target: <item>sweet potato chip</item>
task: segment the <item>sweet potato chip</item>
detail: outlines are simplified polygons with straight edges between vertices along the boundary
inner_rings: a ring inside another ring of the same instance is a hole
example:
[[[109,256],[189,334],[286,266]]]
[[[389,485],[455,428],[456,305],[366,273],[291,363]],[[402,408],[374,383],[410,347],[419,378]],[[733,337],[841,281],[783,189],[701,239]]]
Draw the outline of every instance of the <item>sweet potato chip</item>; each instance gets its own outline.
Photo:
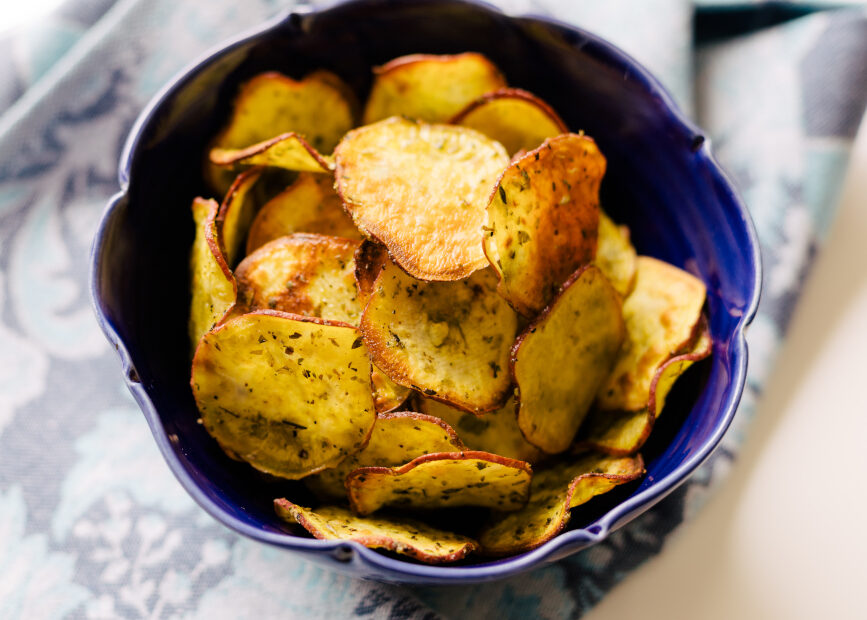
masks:
[[[517,510],[526,504],[533,470],[528,463],[483,452],[469,451],[426,454],[400,467],[367,467],[356,469],[346,477],[346,488],[353,511],[362,515],[371,514],[385,505],[414,509],[433,509],[462,506],[476,506],[492,508],[504,511]]]
[[[299,232],[313,233],[360,240],[362,236],[344,210],[341,201],[333,188],[333,180],[331,176],[301,173],[293,184],[267,202],[257,214],[251,226],[247,241],[247,255],[266,243],[283,236]]]
[[[423,413],[440,418],[450,425],[469,449],[487,452],[528,462],[533,464],[543,457],[543,453],[526,440],[518,427],[516,417],[516,405],[514,399],[510,398],[503,407],[493,412],[482,415],[477,415],[456,409],[446,404],[431,399],[419,398],[419,408]]]
[[[204,336],[193,359],[191,384],[204,426],[225,450],[264,472],[290,479],[298,479],[335,465],[365,445],[372,430],[376,415],[370,387],[370,365],[364,345],[356,328],[346,324],[267,310],[260,310],[230,320]]]
[[[599,213],[598,198],[600,184],[606,168],[606,161],[593,140],[583,135],[565,134],[548,140],[540,147],[509,165],[502,175],[488,205],[484,239],[484,253],[500,275],[499,291],[517,311],[530,319],[539,313],[554,297],[562,284],[576,269],[592,260],[596,254]]]
[[[476,53],[464,53],[455,55],[436,55],[416,54],[397,58],[374,70],[375,78],[363,115],[363,124],[369,124],[394,115],[430,122],[446,122],[472,101],[486,93],[506,86],[506,82],[497,68],[483,55]]]
[[[629,231],[627,227],[616,225],[604,212],[600,211],[597,251],[595,259],[596,264],[621,296],[625,298],[633,289],[635,281],[637,254],[630,241]]]
[[[197,346],[201,337],[217,323],[235,302],[237,290],[236,280],[228,266],[218,239],[216,221],[219,205],[214,201],[196,197],[192,204],[192,211],[196,232],[190,256],[191,294],[191,304],[188,330],[193,350]]]
[[[554,454],[567,450],[589,409],[600,386],[606,379],[617,357],[625,332],[619,296],[598,268],[592,264],[580,269],[565,283],[561,292],[548,308],[533,321],[517,339],[512,350],[512,372],[517,384],[518,404],[517,424],[527,440],[546,452]]]
[[[626,322],[627,336],[614,368],[598,393],[597,406],[604,410],[638,411],[647,406],[652,382],[660,366],[676,354],[688,350],[700,334],[699,325],[706,292],[704,284],[696,277],[672,265],[650,257],[640,256],[637,260],[637,276],[635,288],[623,303],[623,315]]]
[[[494,513],[481,531],[479,540],[484,554],[498,556],[524,552],[537,547],[556,536],[567,524],[571,516],[569,509],[585,503],[594,497],[610,490],[616,486],[636,479],[645,473],[641,455],[625,458],[616,458],[594,454],[589,454],[573,462],[560,463],[550,468],[540,469],[535,472],[527,505],[518,511],[505,513]]]
[[[502,146],[474,130],[454,126],[417,123],[398,118],[390,119],[350,131],[335,150],[336,168],[336,188],[353,220],[362,232],[384,244],[393,260],[412,276],[424,280],[458,280],[488,265],[481,248],[482,224],[490,191],[509,160]]]
[[[457,114],[450,122],[455,124],[472,128],[503,144],[507,151],[512,155],[522,150],[531,150],[540,146],[544,140],[568,132],[567,126],[549,105],[531,93],[518,89],[505,88],[484,94]]]
[[[511,380],[508,372],[509,350],[517,330],[517,316],[495,290],[497,278],[489,268],[458,282],[421,282],[406,274],[391,261],[382,268],[362,316],[361,330],[373,362],[397,383],[417,390],[429,397],[444,401],[471,412],[491,411],[501,406],[509,391]]]
[[[210,147],[231,150],[242,149],[288,132],[295,132],[304,137],[311,147],[320,153],[330,153],[342,137],[354,124],[354,103],[347,94],[351,90],[337,76],[325,71],[317,71],[298,81],[274,72],[260,74],[243,85],[234,103],[232,114],[227,124],[212,142]],[[207,165],[206,173],[212,188],[221,193],[226,189],[226,172],[218,166]]]
[[[399,412],[378,415],[369,443],[362,450],[350,456],[333,469],[328,469],[313,477],[307,479],[308,485],[318,494],[330,497],[344,497],[346,492],[344,484],[346,476],[352,471],[361,467],[390,467],[404,464],[415,458],[429,453],[463,451],[465,447],[451,427],[439,418],[413,412]]]
[[[241,149],[231,149],[216,147],[211,150],[209,156],[212,163],[219,166],[259,165],[282,168],[291,171],[324,173],[331,172],[334,167],[333,159],[327,155],[322,155],[309,145],[303,137],[293,132],[288,132]]]
[[[238,175],[226,195],[220,207],[217,217],[217,230],[225,250],[227,264],[234,269],[242,255],[245,240],[257,209],[258,201],[254,188],[261,176],[262,168],[253,168]]]
[[[477,549],[478,543],[470,538],[435,528],[418,521],[402,517],[358,517],[345,508],[334,506],[324,506],[314,510],[293,504],[285,499],[276,499],[274,503],[277,514],[286,521],[299,524],[317,539],[354,541],[373,549],[381,549],[408,556],[428,564],[440,564],[458,561]]]
[[[609,411],[593,410],[581,428],[576,446],[576,450],[591,449],[614,455],[629,455],[640,449],[649,437],[656,419],[662,411],[669,391],[679,377],[694,363],[709,356],[712,349],[712,342],[710,334],[705,325],[699,338],[688,352],[672,357],[658,369],[651,383],[650,397],[645,408],[637,411]]]
[[[338,321],[357,326],[360,319],[361,308],[358,302],[355,283],[354,254],[360,242],[354,240],[308,233],[296,233],[270,241],[245,258],[236,269],[235,276],[238,282],[238,305],[248,310],[268,308],[286,312]]]

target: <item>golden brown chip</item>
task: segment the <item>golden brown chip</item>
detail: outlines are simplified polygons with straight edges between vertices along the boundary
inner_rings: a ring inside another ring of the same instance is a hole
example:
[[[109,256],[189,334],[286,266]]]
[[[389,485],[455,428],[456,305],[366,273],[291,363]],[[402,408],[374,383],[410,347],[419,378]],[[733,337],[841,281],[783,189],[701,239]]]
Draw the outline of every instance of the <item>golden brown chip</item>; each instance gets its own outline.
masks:
[[[350,89],[337,76],[324,71],[317,71],[298,81],[274,72],[260,74],[243,85],[234,103],[232,114],[227,124],[211,144],[211,148],[242,149],[288,132],[295,132],[305,137],[314,150],[323,153],[330,153],[342,137],[354,124],[354,103],[346,94]],[[208,163],[206,173],[212,188],[221,193],[227,188],[232,176],[219,167]]]
[[[398,118],[391,118],[350,132],[335,149],[336,169],[336,188],[353,220],[362,232],[384,244],[393,260],[412,276],[424,280],[458,280],[487,265],[481,246],[481,229],[490,192],[509,160],[502,146],[474,130],[454,126],[417,123]]]
[[[353,255],[361,242],[348,239],[308,233],[296,233],[268,242],[243,260],[236,270],[239,305],[248,310],[269,308],[285,312],[343,322],[355,326],[359,323],[361,311],[357,298]]]
[[[506,511],[519,509],[526,504],[533,468],[527,463],[483,452],[468,451],[426,454],[400,467],[368,467],[356,469],[346,477],[346,488],[353,511],[362,515],[371,514],[385,505],[415,509],[433,509],[462,506],[481,506]]]
[[[634,453],[642,447],[650,435],[655,421],[663,410],[667,394],[678,378],[694,363],[709,356],[712,350],[712,341],[704,320],[702,334],[689,351],[671,358],[658,369],[651,383],[651,391],[646,408],[636,411],[609,411],[595,410],[591,412],[585,424],[581,427],[576,445],[576,450],[591,449],[614,455],[626,455]]]
[[[493,412],[477,415],[456,409],[446,404],[431,399],[419,398],[419,407],[423,413],[440,418],[450,425],[469,449],[488,452],[534,464],[544,456],[540,450],[526,441],[517,424],[516,415],[516,403],[511,397],[503,407]]]
[[[455,55],[438,55],[416,54],[397,58],[374,70],[375,78],[363,115],[363,124],[369,124],[394,115],[430,122],[446,122],[472,101],[486,93],[507,86],[497,67],[479,53],[463,53]]]
[[[217,230],[225,250],[227,264],[234,269],[242,255],[245,240],[257,209],[257,196],[253,189],[261,176],[262,168],[253,168],[238,175],[226,195],[220,207],[217,217]]]
[[[557,298],[517,339],[512,350],[512,372],[517,384],[518,404],[517,424],[527,440],[546,452],[554,454],[567,450],[589,409],[600,386],[606,379],[615,361],[625,333],[619,295],[595,265],[587,265],[575,273],[566,283]]]
[[[214,201],[196,197],[192,204],[192,213],[196,228],[196,233],[190,257],[191,291],[191,304],[188,330],[192,346],[194,350],[202,336],[212,328],[235,303],[237,291],[236,281],[229,268],[218,239],[216,221],[219,205]]]
[[[556,536],[567,524],[571,516],[569,509],[582,504],[618,485],[633,481],[645,473],[641,456],[616,458],[591,453],[575,461],[561,463],[549,468],[539,469],[535,472],[527,505],[519,511],[504,513],[494,513],[480,534],[479,541],[485,554],[498,556],[524,552],[537,547]]]
[[[635,288],[623,303],[623,315],[626,322],[627,336],[613,371],[601,388],[597,397],[597,406],[604,410],[637,411],[647,406],[653,379],[661,365],[678,353],[688,350],[699,335],[699,324],[705,299],[705,286],[698,278],[672,265],[650,257],[640,256],[637,260],[637,276]]]
[[[598,199],[599,188],[607,163],[593,140],[583,135],[565,134],[548,140],[540,147],[509,165],[501,177],[488,205],[484,239],[484,253],[500,275],[499,291],[519,313],[531,318],[539,313],[551,300],[565,281],[576,269],[592,260],[596,253],[599,212]]]
[[[458,282],[422,282],[414,279],[389,261],[382,269],[362,316],[361,329],[373,362],[397,383],[417,390],[429,397],[444,401],[471,412],[493,411],[502,405],[508,394],[511,382],[508,371],[509,351],[517,330],[517,316],[496,292],[496,277],[489,268]]]
[[[344,209],[341,201],[333,188],[333,177],[307,173],[301,173],[293,184],[267,202],[257,214],[251,226],[247,241],[247,255],[266,243],[283,236],[299,232],[313,233],[360,240],[362,236]]]
[[[627,227],[616,225],[604,212],[600,211],[597,251],[595,259],[596,264],[622,297],[628,296],[634,287],[636,274],[637,254],[630,241],[630,235]]]
[[[567,126],[549,105],[531,93],[519,89],[506,88],[484,94],[457,114],[450,122],[455,124],[472,128],[501,143],[510,154],[537,148],[547,139],[568,132]]]
[[[364,307],[373,289],[377,278],[384,265],[389,261],[387,252],[384,246],[366,239],[357,250],[355,256],[355,276],[360,304]]]
[[[415,458],[429,453],[463,451],[465,447],[451,427],[439,418],[413,412],[399,412],[378,415],[370,440],[365,448],[347,458],[335,468],[326,470],[315,476],[307,479],[308,485],[319,495],[331,497],[344,497],[346,493],[344,484],[347,474],[361,467],[390,467],[404,464]]]
[[[393,381],[379,369],[374,365],[372,369],[371,379],[374,395],[375,404],[377,412],[382,413],[394,411],[403,405],[412,392],[409,388],[399,385]]]
[[[427,564],[439,564],[459,561],[478,548],[478,543],[470,538],[435,528],[421,522],[403,517],[358,517],[345,508],[334,506],[324,506],[314,510],[293,504],[285,499],[276,499],[274,503],[277,514],[286,521],[299,524],[317,539],[354,541],[373,549],[383,549],[411,557]]]
[[[241,149],[231,149],[216,147],[211,150],[209,156],[212,163],[219,166],[228,166],[257,165],[275,167],[298,172],[327,173],[332,171],[334,167],[333,159],[327,155],[322,155],[309,145],[303,137],[293,132],[288,132]]]
[[[229,320],[203,337],[193,360],[191,385],[205,428],[227,452],[270,474],[291,479],[298,479],[336,465],[366,444],[376,417],[370,385],[370,365],[364,345],[356,328],[346,324],[268,310],[261,310]]]

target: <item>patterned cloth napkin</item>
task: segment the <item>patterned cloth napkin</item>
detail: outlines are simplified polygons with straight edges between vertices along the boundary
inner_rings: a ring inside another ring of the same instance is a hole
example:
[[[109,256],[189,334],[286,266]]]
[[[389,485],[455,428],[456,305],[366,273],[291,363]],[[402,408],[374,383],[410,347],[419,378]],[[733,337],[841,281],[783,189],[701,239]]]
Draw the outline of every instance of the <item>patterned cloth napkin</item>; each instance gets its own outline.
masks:
[[[513,618],[581,616],[634,568],[663,549],[668,536],[695,513],[732,466],[808,269],[831,223],[850,148],[867,100],[867,13],[858,7],[826,12],[801,4],[671,0],[632,1],[520,0],[499,2],[507,11],[549,14],[590,29],[622,46],[656,73],[714,140],[715,151],[751,207],[763,248],[765,285],[760,312],[749,333],[751,358],[748,386],[735,422],[718,451],[689,482],[649,512],[595,547],[530,574],[479,587],[411,588],[368,583],[340,576],[288,553],[241,538],[213,521],[184,493],[160,457],[142,416],[122,385],[119,365],[95,323],[87,295],[88,246],[106,199],[117,190],[116,163],[123,140],[143,105],[166,80],[212,45],[296,4],[291,0],[69,0],[60,11],[29,29],[0,35],[0,323],[0,617],[29,619],[62,617],[379,617],[398,618],[487,617]]]

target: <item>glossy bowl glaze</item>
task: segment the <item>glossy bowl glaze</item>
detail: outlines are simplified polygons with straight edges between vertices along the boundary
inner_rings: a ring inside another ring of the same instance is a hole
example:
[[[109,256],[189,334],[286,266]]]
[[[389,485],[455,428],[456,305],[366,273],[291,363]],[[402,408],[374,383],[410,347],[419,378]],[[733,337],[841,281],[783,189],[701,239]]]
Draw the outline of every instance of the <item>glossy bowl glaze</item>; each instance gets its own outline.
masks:
[[[660,84],[629,56],[587,32],[545,19],[508,16],[485,4],[452,0],[404,2],[357,0],[317,12],[286,15],[211,52],[173,80],[153,99],[132,129],[119,165],[120,192],[108,204],[92,248],[92,295],[100,324],[121,358],[128,386],[142,409],[167,464],[194,499],[217,520],[251,538],[285,548],[357,576],[408,583],[464,583],[502,578],[569,555],[602,539],[648,509],[679,485],[708,457],[731,422],[744,385],[747,360],[744,330],[756,310],[760,286],[759,248],[748,213],[710,153],[707,141],[681,114]],[[707,284],[710,326],[715,346],[713,358],[688,374],[674,392],[659,426],[645,450],[648,476],[591,503],[574,518],[571,528],[532,552],[494,561],[479,558],[460,566],[433,567],[399,559],[349,543],[318,540],[292,535],[273,513],[272,498],[284,495],[302,503],[309,498],[299,483],[274,481],[226,457],[200,425],[189,385],[189,364],[186,328],[189,300],[188,256],[194,233],[188,204],[204,191],[200,171],[202,149],[227,116],[228,105],[240,82],[264,70],[279,70],[297,78],[319,67],[336,72],[363,98],[370,84],[371,67],[407,53],[452,53],[475,50],[489,56],[506,74],[509,84],[535,92],[551,104],[573,130],[583,129],[597,140],[609,163],[602,189],[602,202],[615,220],[630,225],[638,252],[662,258],[699,276]]]

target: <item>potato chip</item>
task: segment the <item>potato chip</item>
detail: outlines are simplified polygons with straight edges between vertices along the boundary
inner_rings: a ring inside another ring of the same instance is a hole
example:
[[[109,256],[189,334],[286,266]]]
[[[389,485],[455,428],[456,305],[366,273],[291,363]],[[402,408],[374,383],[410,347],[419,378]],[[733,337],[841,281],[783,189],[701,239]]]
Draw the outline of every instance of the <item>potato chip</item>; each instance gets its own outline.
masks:
[[[637,411],[647,406],[653,379],[661,365],[674,355],[688,349],[699,335],[698,327],[705,298],[705,286],[698,278],[672,265],[650,257],[640,256],[637,260],[637,276],[635,288],[623,303],[623,315],[626,322],[627,336],[613,371],[601,388],[597,397],[597,406],[604,410]]]
[[[219,205],[213,200],[195,198],[192,204],[192,211],[196,232],[190,257],[191,291],[191,304],[188,330],[193,349],[197,346],[201,337],[212,328],[235,303],[237,291],[236,281],[226,262],[224,254],[218,239],[216,221]]]
[[[308,485],[318,494],[330,497],[345,497],[344,481],[348,473],[361,467],[390,467],[404,464],[415,458],[429,453],[463,451],[465,447],[452,428],[442,420],[438,418],[414,412],[399,412],[378,415],[369,443],[362,450],[350,456],[333,469],[328,469],[313,477],[307,479]]]
[[[597,250],[595,260],[596,264],[622,297],[628,296],[634,287],[636,270],[637,254],[630,241],[630,235],[627,227],[616,225],[604,212],[600,211]]]
[[[430,122],[446,122],[472,101],[486,93],[506,86],[506,82],[497,68],[483,55],[476,53],[464,53],[455,55],[439,55],[415,54],[397,58],[374,70],[375,78],[363,115],[363,124],[369,124],[394,115]]]
[[[490,191],[509,160],[502,146],[474,130],[454,126],[417,123],[398,118],[390,119],[350,131],[335,150],[336,168],[336,187],[348,212],[362,232],[385,245],[393,260],[412,276],[424,280],[458,280],[487,265],[481,246],[481,228]]]
[[[484,554],[497,556],[525,552],[540,546],[563,530],[571,517],[570,508],[580,505],[618,485],[633,481],[645,473],[641,455],[625,458],[616,458],[594,454],[589,454],[573,462],[565,462],[535,472],[527,505],[518,511],[505,513],[494,513],[481,531],[479,539]]]
[[[374,287],[375,282],[384,265],[389,261],[387,252],[384,246],[366,239],[357,250],[355,256],[355,277],[359,300],[362,306],[365,306]]]
[[[267,310],[260,310],[230,320],[204,336],[193,359],[191,384],[204,426],[224,449],[262,471],[285,478],[298,479],[335,465],[367,444],[376,416],[370,385],[370,363],[362,340],[356,328],[346,324]]]
[[[478,543],[470,538],[435,528],[418,521],[402,517],[383,516],[379,517],[358,517],[345,508],[336,506],[324,506],[314,510],[293,504],[285,499],[276,499],[274,503],[277,514],[286,521],[299,524],[317,539],[354,541],[373,549],[381,549],[408,556],[428,564],[440,564],[458,561],[477,549]]]
[[[501,177],[488,205],[484,239],[484,253],[500,275],[499,291],[517,311],[530,319],[539,313],[554,297],[562,284],[576,269],[592,260],[596,254],[599,213],[598,198],[600,184],[605,171],[606,161],[593,140],[583,135],[565,134],[548,140],[540,147],[509,165]]]
[[[456,409],[446,404],[431,399],[419,398],[419,408],[423,413],[440,418],[450,425],[469,449],[487,452],[527,462],[533,464],[541,459],[544,455],[538,448],[527,442],[517,425],[516,414],[516,404],[513,398],[509,399],[504,406],[497,410],[483,415],[477,415]]]
[[[547,139],[568,132],[567,126],[549,105],[531,93],[519,89],[506,88],[484,94],[461,111],[452,119],[450,123],[472,128],[501,143],[510,154],[536,149]]]
[[[344,209],[341,200],[333,189],[333,177],[307,173],[301,173],[293,184],[267,202],[257,214],[251,226],[247,240],[247,255],[266,243],[283,236],[299,232],[314,233],[361,240],[362,236]]]
[[[414,509],[433,509],[462,506],[475,506],[493,508],[504,511],[517,510],[526,504],[532,476],[532,468],[528,463],[483,452],[469,451],[426,454],[400,467],[367,467],[356,469],[346,477],[346,488],[353,511],[361,515],[371,514],[383,506],[392,506]]]
[[[358,302],[355,283],[354,254],[360,242],[354,240],[308,233],[295,233],[269,242],[244,259],[234,273],[238,283],[238,304],[247,311],[268,308],[286,312],[338,321],[357,326],[360,320],[361,308]]]
[[[354,124],[355,114],[354,103],[347,93],[351,90],[337,76],[325,71],[317,71],[298,81],[274,72],[260,74],[243,84],[234,103],[232,114],[227,124],[212,142],[210,147],[231,150],[242,149],[288,132],[294,132],[306,138],[312,148],[322,153],[330,153],[342,137]],[[228,185],[225,180],[227,173],[218,166],[206,165],[206,175],[213,189],[222,193]]]
[[[254,188],[261,176],[262,168],[253,168],[237,176],[226,195],[220,207],[217,217],[217,230],[224,247],[227,264],[234,269],[242,255],[245,240],[252,222],[257,210],[258,202]]]
[[[488,268],[458,282],[421,282],[406,274],[390,261],[382,269],[362,316],[361,330],[373,362],[395,382],[471,412],[491,411],[500,407],[507,396],[511,382],[508,371],[509,351],[517,330],[517,316],[496,292],[496,275]]]
[[[581,428],[576,445],[576,450],[591,449],[614,455],[626,455],[634,453],[642,447],[650,435],[655,421],[663,410],[667,394],[678,378],[694,363],[709,356],[712,349],[712,341],[709,332],[705,326],[700,337],[689,351],[671,358],[658,369],[651,383],[651,393],[645,408],[637,411],[609,411],[593,410]]]
[[[526,328],[516,341],[512,350],[512,372],[517,384],[518,404],[517,424],[528,442],[553,455],[567,449],[589,409],[600,386],[606,379],[617,357],[625,332],[619,295],[595,265],[587,265],[575,273],[564,285],[560,294],[544,312]]]
[[[372,368],[371,381],[374,394],[375,405],[377,412],[384,413],[393,411],[401,407],[413,391],[394,382],[378,368],[374,365]]]
[[[209,156],[212,163],[219,166],[261,165],[281,168],[292,171],[318,173],[327,173],[333,171],[334,163],[330,156],[321,154],[308,144],[302,136],[293,132],[288,132],[241,149],[231,149],[216,147],[211,150]]]

